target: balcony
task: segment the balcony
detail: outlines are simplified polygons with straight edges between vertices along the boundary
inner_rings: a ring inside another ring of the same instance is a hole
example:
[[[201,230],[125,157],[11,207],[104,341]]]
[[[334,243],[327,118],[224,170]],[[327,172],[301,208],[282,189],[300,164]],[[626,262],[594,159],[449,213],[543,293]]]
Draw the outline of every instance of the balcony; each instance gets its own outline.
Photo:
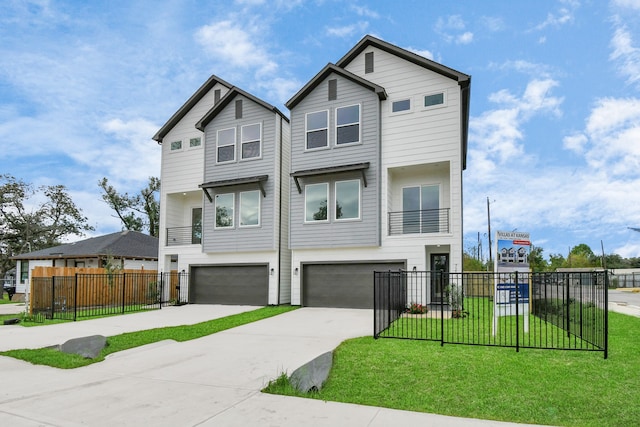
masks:
[[[166,246],[171,246],[190,245],[201,244],[201,240],[202,236],[201,226],[188,226],[184,227],[172,227],[166,229],[167,233],[167,237]]]
[[[420,210],[411,211],[389,212],[388,217],[388,223],[389,235],[422,234],[450,233],[450,226],[449,221],[450,211],[449,207],[444,209]]]

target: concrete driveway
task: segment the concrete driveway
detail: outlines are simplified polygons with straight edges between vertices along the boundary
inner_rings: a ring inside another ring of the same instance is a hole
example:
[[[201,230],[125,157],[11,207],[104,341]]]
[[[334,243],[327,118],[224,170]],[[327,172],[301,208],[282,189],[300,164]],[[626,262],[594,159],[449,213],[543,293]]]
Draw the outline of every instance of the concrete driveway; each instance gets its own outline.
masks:
[[[260,426],[383,426],[408,423],[420,425],[474,426],[510,425],[503,423],[392,410],[374,407],[327,402],[261,394],[260,389],[283,372],[288,373],[317,356],[334,348],[345,339],[372,334],[372,312],[368,310],[328,309],[304,308],[289,313],[184,343],[166,341],[114,354],[103,362],[79,369],[63,370],[33,365],[7,357],[0,357],[0,425],[21,427],[46,426],[245,426],[249,424]],[[185,306],[161,311],[171,318],[173,309],[187,324],[192,308],[195,312],[223,310],[220,306]],[[101,324],[96,320],[79,322],[85,328],[94,323],[95,334],[107,329],[106,320]],[[46,342],[47,327],[33,328],[38,329]],[[7,338],[0,327],[0,342]],[[128,315],[129,321],[135,322],[135,315]]]

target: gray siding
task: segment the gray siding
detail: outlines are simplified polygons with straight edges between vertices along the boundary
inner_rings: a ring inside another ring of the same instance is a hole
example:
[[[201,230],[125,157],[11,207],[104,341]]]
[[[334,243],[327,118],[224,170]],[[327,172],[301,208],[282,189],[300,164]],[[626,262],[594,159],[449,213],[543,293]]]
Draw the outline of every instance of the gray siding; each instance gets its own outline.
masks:
[[[321,83],[291,111],[292,135],[291,171],[296,171],[367,162],[371,165],[365,172],[368,187],[361,186],[361,219],[356,221],[334,221],[329,214],[329,223],[304,223],[304,184],[329,182],[329,196],[328,203],[331,207],[334,200],[334,183],[338,180],[357,179],[362,177],[360,172],[316,176],[300,180],[303,191],[299,194],[296,185],[291,182],[290,231],[290,245],[291,249],[367,246],[379,246],[380,213],[379,200],[380,183],[379,174],[380,160],[379,129],[380,102],[374,92],[333,73]],[[335,108],[360,103],[361,123],[361,144],[335,147]],[[329,109],[329,148],[325,149],[305,151],[305,113]],[[329,79],[337,79],[337,100],[328,101],[328,83]]]
[[[257,184],[227,187],[209,190],[213,194],[235,193],[234,229],[215,229],[215,198],[213,203],[205,198],[203,214],[203,252],[251,251],[276,249],[276,225],[279,218],[274,218],[274,212],[277,212],[276,206],[278,189],[276,175],[276,144],[280,144],[276,128],[275,113],[270,111],[239,94],[236,99],[242,99],[243,114],[241,119],[235,119],[235,102],[230,103],[205,127],[205,182],[216,181],[265,175],[270,177],[263,184],[267,197],[261,197],[261,214],[259,227],[240,228],[238,223],[239,205],[239,192],[259,189]],[[240,160],[240,148],[241,126],[262,123],[262,136],[261,159]],[[236,127],[236,160],[230,163],[216,164],[216,146],[217,130]]]

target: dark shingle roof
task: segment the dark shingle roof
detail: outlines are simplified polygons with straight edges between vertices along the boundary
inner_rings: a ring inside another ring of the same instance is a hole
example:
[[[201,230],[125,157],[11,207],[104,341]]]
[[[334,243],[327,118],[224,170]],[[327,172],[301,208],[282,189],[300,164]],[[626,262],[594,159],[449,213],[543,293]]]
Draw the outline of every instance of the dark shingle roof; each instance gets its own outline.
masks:
[[[122,231],[88,239],[15,256],[11,258],[16,260],[25,259],[45,259],[74,258],[104,256],[144,259],[152,259],[157,260],[158,255],[159,239],[139,232],[131,231]]]

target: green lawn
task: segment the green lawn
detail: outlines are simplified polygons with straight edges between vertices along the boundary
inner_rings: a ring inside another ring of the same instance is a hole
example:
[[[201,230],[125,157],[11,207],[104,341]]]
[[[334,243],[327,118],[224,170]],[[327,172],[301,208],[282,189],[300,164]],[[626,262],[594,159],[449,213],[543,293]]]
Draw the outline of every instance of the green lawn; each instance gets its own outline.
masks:
[[[335,350],[333,370],[322,391],[303,395],[295,392],[283,376],[266,388],[266,392],[369,405],[457,416],[525,423],[570,426],[636,426],[640,417],[640,341],[637,337],[640,326],[640,319],[610,312],[610,357],[605,360],[600,352],[521,349],[518,354],[514,349],[449,344],[442,347],[436,342],[363,337],[344,342]]]
[[[12,357],[24,360],[34,364],[46,365],[58,368],[69,369],[84,366],[102,361],[108,355],[120,351],[160,341],[169,339],[181,342],[201,337],[287,312],[298,308],[293,306],[268,306],[256,310],[229,316],[192,325],[158,328],[135,332],[125,333],[107,338],[107,345],[96,359],[87,359],[77,355],[62,353],[54,349],[45,348],[41,349],[28,349],[4,351],[0,355]]]

